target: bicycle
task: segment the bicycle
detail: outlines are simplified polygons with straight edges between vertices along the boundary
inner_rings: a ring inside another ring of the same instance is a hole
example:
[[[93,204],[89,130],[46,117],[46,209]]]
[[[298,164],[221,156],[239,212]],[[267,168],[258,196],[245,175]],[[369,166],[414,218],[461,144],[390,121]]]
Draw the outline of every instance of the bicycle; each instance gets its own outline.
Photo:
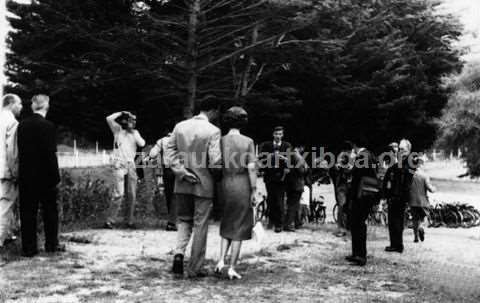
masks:
[[[324,200],[323,196],[318,197],[322,200],[313,200],[310,206],[310,216],[309,220],[310,222],[314,222],[318,224],[324,224],[326,220],[326,207],[324,204]]]

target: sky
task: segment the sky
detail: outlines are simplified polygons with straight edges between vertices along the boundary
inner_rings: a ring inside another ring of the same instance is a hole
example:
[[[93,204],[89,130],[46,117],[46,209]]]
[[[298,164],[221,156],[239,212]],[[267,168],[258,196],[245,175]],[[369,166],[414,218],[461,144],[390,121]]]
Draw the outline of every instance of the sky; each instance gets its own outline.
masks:
[[[441,9],[459,16],[460,20],[465,26],[465,32],[459,44],[459,47],[468,47],[471,51],[463,57],[467,61],[480,60],[480,0],[443,0],[444,2]],[[5,16],[5,6],[6,0],[0,0],[0,66],[2,70],[0,74],[0,95],[2,94],[1,87],[5,84],[6,80],[3,71],[3,68],[5,60],[5,36],[8,31],[8,25]],[[26,0],[19,0],[18,1],[23,2]]]

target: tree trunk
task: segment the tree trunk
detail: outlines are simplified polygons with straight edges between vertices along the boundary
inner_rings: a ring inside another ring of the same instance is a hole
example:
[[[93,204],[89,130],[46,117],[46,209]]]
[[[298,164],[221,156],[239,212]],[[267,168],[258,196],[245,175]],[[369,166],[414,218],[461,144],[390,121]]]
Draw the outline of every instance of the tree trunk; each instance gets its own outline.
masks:
[[[193,116],[194,111],[197,92],[198,78],[197,63],[198,55],[197,42],[198,38],[197,36],[198,18],[200,11],[200,0],[189,0],[190,12],[188,26],[187,54],[187,71],[188,75],[187,94],[186,102],[184,108],[184,117],[189,118]]]

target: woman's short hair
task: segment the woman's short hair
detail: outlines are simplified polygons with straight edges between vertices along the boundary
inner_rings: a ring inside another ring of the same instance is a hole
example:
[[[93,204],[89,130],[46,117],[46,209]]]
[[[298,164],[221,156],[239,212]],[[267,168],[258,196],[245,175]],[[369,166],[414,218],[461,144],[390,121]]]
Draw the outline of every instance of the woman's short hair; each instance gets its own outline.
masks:
[[[248,121],[248,114],[243,108],[238,106],[235,106],[230,108],[224,113],[223,120],[225,126],[230,129],[230,128],[234,128],[241,129],[247,125]]]

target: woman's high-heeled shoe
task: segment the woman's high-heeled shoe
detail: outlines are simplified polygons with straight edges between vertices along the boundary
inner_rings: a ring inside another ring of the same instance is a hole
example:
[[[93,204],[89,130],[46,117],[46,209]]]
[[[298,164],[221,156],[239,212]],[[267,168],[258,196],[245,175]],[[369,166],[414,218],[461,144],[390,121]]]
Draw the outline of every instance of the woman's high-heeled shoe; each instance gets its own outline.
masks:
[[[231,266],[228,270],[228,278],[231,280],[238,279],[238,280],[242,279],[242,276],[237,273]]]
[[[216,266],[214,272],[217,274],[221,274],[222,270],[224,267],[225,266],[223,261],[219,261]]]

